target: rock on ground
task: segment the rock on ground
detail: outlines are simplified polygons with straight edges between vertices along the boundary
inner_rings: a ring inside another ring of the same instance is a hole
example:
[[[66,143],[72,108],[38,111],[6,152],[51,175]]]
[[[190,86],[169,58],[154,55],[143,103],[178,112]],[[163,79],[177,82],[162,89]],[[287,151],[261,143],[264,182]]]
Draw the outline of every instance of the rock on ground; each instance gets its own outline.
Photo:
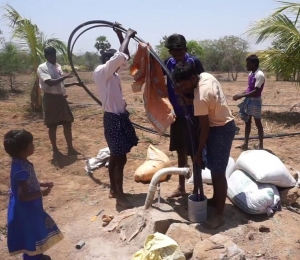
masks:
[[[195,245],[202,240],[201,235],[201,233],[197,230],[196,230],[194,226],[180,223],[173,223],[169,228],[166,234],[168,236],[177,242],[179,247],[180,247],[181,251],[185,256],[186,258],[190,258],[192,256]]]
[[[225,260],[229,259],[234,260],[245,260],[245,252],[241,249],[233,242],[231,241],[229,237],[220,235],[221,234],[217,234],[196,244],[195,248],[194,248],[192,260]]]
[[[294,187],[289,189],[285,189],[281,191],[280,192],[281,204],[285,206],[288,206],[296,203],[300,205],[300,189],[298,187]]]

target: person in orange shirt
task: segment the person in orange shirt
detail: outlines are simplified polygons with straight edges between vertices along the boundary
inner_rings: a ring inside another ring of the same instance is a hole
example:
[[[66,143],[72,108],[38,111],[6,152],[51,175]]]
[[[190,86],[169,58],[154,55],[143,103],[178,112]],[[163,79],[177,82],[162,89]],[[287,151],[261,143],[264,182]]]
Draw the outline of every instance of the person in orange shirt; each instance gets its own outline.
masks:
[[[194,162],[203,167],[202,153],[206,146],[207,158],[207,168],[211,171],[212,183],[214,189],[214,193],[212,198],[208,200],[208,205],[212,206],[216,208],[216,212],[214,217],[206,222],[204,227],[213,229],[223,225],[223,215],[227,193],[227,182],[225,173],[229,158],[232,144],[235,135],[236,129],[234,118],[227,104],[227,101],[220,84],[214,76],[208,73],[204,72],[199,75],[194,65],[190,63],[182,63],[176,65],[173,72],[173,78],[176,84],[176,89],[177,93],[182,95],[187,93],[194,94],[193,102],[194,114],[198,118],[201,130],[199,138],[198,149],[196,154],[193,158]]]

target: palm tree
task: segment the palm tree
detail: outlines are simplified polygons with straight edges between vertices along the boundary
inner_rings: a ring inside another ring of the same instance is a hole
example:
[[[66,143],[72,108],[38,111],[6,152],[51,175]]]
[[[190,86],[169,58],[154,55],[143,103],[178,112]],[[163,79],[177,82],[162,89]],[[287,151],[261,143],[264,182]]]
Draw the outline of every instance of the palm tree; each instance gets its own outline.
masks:
[[[34,72],[34,84],[31,91],[31,106],[33,110],[40,111],[42,107],[41,94],[38,82],[37,69],[40,64],[45,61],[43,51],[46,46],[52,46],[56,48],[57,52],[63,54],[66,58],[67,48],[65,43],[56,38],[47,38],[39,29],[37,25],[33,23],[30,19],[23,18],[12,6],[6,5],[4,8],[5,12],[4,17],[9,23],[12,30],[12,38],[17,40],[20,47],[28,52],[30,57]]]
[[[97,36],[96,42],[94,46],[101,55],[107,50],[110,49],[111,45],[107,39],[107,37],[105,36],[99,36],[98,38]]]
[[[272,40],[272,46],[271,48],[260,53],[260,57],[262,60],[262,64],[267,70],[276,72],[277,75],[286,80],[290,80],[291,78],[295,81],[299,81],[299,77],[298,77],[300,65],[300,25],[299,21],[300,9],[300,3],[294,3],[282,1],[276,1],[282,5],[282,6],[269,16],[261,20],[254,23],[248,31],[248,33],[258,44],[266,40]]]

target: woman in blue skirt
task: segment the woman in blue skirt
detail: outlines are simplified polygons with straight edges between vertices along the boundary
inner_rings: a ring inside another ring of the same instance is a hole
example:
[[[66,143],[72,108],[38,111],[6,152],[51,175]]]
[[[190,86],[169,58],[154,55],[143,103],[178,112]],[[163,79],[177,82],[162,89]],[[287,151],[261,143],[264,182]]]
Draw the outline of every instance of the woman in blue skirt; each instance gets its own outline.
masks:
[[[34,153],[33,135],[25,130],[12,130],[7,133],[4,138],[4,146],[5,150],[12,158],[10,178],[11,184],[10,196],[8,210],[8,235],[7,237],[8,249],[11,256],[19,254],[23,254],[23,260],[51,260],[51,257],[42,254],[47,250],[64,238],[53,220],[43,209],[42,197],[47,196],[53,187],[53,183],[49,182],[45,183],[39,183],[34,170],[33,164],[29,162],[27,158]]]

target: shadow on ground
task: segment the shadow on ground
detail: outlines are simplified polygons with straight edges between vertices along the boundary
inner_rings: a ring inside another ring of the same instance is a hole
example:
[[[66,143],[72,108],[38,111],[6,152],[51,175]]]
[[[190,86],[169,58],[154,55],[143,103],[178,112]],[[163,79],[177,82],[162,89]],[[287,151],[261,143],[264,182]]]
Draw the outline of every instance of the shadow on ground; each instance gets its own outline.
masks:
[[[78,160],[78,156],[74,155],[76,156],[70,156],[64,155],[58,158],[54,158],[51,160],[51,164],[61,169],[63,169],[65,167],[69,166],[73,164]]]
[[[270,218],[266,215],[250,215],[245,213],[235,206],[231,204],[227,203],[225,206],[224,217],[225,221],[224,225],[216,229],[206,229],[201,225],[197,226],[197,229],[202,233],[213,235],[235,228],[241,225],[249,224],[251,222],[257,222],[257,223],[265,221]],[[188,201],[186,196],[176,199],[168,199],[168,203],[173,207],[174,211],[184,219],[189,221],[188,214]],[[208,206],[207,211],[207,218],[210,219],[214,214],[214,208]]]
[[[268,111],[264,111],[262,114],[262,118],[270,121],[275,122],[279,124],[283,124],[287,126],[288,127],[295,126],[299,124],[300,124],[300,113],[298,112],[282,112]]]
[[[134,207],[140,207],[144,205],[145,204],[146,196],[147,198],[147,193],[140,193],[138,194],[126,194],[127,198],[131,203]],[[119,213],[120,212],[125,210],[125,208],[117,204],[116,205],[116,209]]]

